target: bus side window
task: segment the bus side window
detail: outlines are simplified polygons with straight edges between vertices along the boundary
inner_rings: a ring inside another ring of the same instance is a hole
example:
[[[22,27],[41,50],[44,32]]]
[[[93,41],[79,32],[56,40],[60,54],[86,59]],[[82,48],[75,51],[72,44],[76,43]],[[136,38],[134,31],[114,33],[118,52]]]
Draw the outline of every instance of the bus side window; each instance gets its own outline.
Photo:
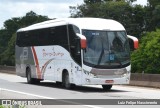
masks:
[[[50,33],[49,37],[51,40],[49,41],[53,42],[54,45],[55,37],[54,39],[55,35],[55,28],[53,27],[51,28],[50,29]]]
[[[31,44],[31,43],[30,39],[31,41],[30,37],[29,32],[25,32],[25,33],[22,40],[24,46],[30,46]]]
[[[50,32],[53,36],[55,33],[55,28],[53,27],[51,29],[50,27]]]
[[[80,40],[81,39],[77,39],[76,44],[76,49],[75,53],[76,55],[80,55],[81,53]]]
[[[73,59],[80,65],[81,65],[81,54],[80,41],[79,37],[76,36],[76,32],[79,32],[80,31],[79,28],[73,25],[68,25],[69,34],[70,48],[70,52]]]
[[[80,30],[77,26],[73,25],[73,29],[75,33],[79,33],[80,35]]]
[[[16,39],[16,45],[20,46],[20,33],[18,31]]]
[[[50,29],[50,36],[49,37],[52,41],[54,45],[62,45],[63,46],[68,44],[67,30],[67,26],[65,25],[61,25],[63,26],[59,26],[51,28]]]

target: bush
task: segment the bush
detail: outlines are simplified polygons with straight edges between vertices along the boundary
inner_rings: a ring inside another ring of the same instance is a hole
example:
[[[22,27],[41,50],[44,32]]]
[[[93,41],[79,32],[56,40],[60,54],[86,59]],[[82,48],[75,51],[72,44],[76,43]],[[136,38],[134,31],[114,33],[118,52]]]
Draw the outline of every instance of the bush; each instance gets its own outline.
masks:
[[[132,58],[131,62],[132,66],[132,72],[137,72],[141,73],[142,72],[156,74],[160,74],[160,29],[158,29],[155,31],[146,33],[146,34],[141,40],[139,49],[133,52],[131,56]]]

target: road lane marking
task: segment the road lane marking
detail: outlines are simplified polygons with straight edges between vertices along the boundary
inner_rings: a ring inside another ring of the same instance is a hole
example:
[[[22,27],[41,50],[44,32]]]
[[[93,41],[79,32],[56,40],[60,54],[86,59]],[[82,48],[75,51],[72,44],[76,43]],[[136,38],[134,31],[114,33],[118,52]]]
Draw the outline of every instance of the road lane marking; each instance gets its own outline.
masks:
[[[41,98],[48,99],[55,99],[57,98],[53,98],[39,95],[29,93],[18,91],[8,89],[2,88],[0,90],[4,90],[5,91],[17,93],[27,95]]]
[[[8,91],[8,92],[13,92],[13,93],[23,94],[24,95],[34,96],[34,97],[43,98],[43,99],[57,99],[57,98],[47,97],[47,96],[41,96],[41,95],[31,94],[31,93],[21,92],[21,91],[10,90],[10,89],[0,88],[0,93],[1,91]],[[81,106],[89,107],[89,108],[103,108],[98,106],[93,106],[93,105],[81,105]],[[63,102],[72,103],[72,104],[80,104],[80,103],[76,103],[77,102],[63,101]],[[62,100],[61,100],[62,101]]]

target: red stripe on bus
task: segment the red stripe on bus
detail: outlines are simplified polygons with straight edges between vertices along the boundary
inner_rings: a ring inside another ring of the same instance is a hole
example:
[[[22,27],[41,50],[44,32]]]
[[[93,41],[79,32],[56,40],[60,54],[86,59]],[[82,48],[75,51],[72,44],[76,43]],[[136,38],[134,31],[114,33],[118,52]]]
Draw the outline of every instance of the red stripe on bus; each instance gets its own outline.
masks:
[[[37,55],[34,47],[32,45],[32,51],[34,56],[34,60],[36,64],[36,67],[38,79],[41,79],[42,78],[40,69]]]

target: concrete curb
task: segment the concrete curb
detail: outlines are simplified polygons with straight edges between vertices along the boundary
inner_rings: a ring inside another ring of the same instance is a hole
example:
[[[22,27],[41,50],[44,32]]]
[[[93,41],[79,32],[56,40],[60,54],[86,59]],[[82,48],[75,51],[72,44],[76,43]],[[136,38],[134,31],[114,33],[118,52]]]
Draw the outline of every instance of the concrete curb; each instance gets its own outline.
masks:
[[[136,73],[132,73],[131,76],[130,85],[137,86],[151,87],[160,88],[160,74],[148,74]]]
[[[15,67],[13,66],[1,66],[0,64],[0,73],[15,74],[16,74],[15,69]]]

